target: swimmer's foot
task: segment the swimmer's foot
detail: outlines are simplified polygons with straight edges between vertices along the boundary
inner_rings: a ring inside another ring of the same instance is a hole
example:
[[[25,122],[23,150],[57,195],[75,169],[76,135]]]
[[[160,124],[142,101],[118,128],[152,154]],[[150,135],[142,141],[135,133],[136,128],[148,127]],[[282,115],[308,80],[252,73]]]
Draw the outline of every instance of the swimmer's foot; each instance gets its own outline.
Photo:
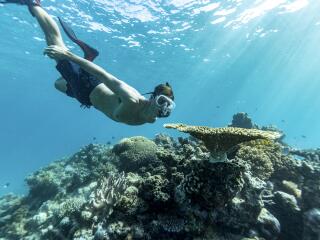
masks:
[[[32,15],[33,17],[34,15],[32,11],[32,7],[35,6],[41,6],[41,0],[0,0],[0,3],[5,4],[12,4],[27,5],[29,10]]]
[[[60,18],[59,17],[59,21],[61,25],[67,36],[83,50],[84,54],[84,58],[90,61],[93,61],[99,54],[99,52],[97,50],[86,43],[78,39],[76,35],[69,25]]]
[[[33,5],[39,6],[41,5],[41,1],[39,0],[0,0],[0,3],[5,4],[11,4],[9,3],[13,4],[26,5],[35,6]]]

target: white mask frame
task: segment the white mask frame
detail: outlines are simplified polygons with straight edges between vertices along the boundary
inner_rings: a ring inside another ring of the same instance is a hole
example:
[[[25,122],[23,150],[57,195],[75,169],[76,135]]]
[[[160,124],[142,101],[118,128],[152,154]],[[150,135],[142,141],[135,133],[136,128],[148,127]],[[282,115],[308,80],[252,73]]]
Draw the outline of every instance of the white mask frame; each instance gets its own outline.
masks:
[[[176,106],[175,102],[171,99],[168,97],[164,95],[157,95],[155,98],[155,102],[158,108],[159,106],[160,110],[160,117],[165,117],[169,116],[172,111]],[[160,104],[160,100],[164,101],[162,102],[164,103]]]

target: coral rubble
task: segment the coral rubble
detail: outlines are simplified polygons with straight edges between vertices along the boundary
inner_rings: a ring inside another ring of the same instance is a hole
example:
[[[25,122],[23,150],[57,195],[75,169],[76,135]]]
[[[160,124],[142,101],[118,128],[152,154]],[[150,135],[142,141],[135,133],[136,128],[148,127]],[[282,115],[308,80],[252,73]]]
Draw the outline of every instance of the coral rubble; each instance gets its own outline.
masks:
[[[254,129],[197,127],[178,124],[170,124],[165,126],[190,133],[190,137],[174,139],[168,135],[159,134],[153,140],[142,137],[125,138],[114,146],[99,144],[90,144],[71,157],[55,162],[29,176],[26,180],[30,190],[27,196],[20,197],[11,194],[0,198],[0,240],[28,239],[123,240],[133,239],[140,240],[182,240],[210,240],[214,239],[237,240],[301,240],[316,240],[320,238],[320,164],[315,157],[318,152],[307,152],[295,150],[287,153],[283,151],[283,143],[278,141],[279,133]],[[226,157],[222,159],[217,157],[218,152],[224,152]]]

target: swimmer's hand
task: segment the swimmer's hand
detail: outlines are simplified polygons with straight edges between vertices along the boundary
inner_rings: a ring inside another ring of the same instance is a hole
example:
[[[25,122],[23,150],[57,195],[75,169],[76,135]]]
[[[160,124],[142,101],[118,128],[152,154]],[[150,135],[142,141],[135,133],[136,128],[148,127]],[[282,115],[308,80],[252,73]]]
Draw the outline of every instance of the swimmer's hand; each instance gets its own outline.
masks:
[[[68,55],[68,50],[59,46],[55,45],[52,45],[45,48],[44,53],[44,55],[46,55],[52,59],[58,60],[62,60],[67,59]]]

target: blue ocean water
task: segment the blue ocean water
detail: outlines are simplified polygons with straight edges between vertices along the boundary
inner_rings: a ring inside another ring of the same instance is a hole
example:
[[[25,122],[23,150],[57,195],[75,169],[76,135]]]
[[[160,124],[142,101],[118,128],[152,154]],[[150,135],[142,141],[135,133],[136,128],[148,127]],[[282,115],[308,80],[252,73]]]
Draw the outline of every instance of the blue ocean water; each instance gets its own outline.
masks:
[[[53,82],[59,75],[52,60],[42,54],[45,44],[44,37],[40,29],[25,7],[14,5],[0,5],[0,73],[1,77],[0,100],[1,106],[0,129],[0,186],[10,182],[8,188],[0,187],[0,195],[10,192],[23,193],[25,189],[23,180],[28,174],[53,161],[76,152],[80,147],[92,142],[105,143],[109,141],[113,143],[124,137],[142,135],[153,138],[156,134],[162,132],[177,136],[175,132],[162,128],[164,123],[175,122],[216,127],[227,126],[235,112],[247,112],[258,125],[274,124],[286,133],[286,143],[299,148],[312,148],[320,146],[320,111],[320,77],[318,72],[320,64],[320,2],[304,0],[231,0],[227,1],[171,0],[158,1],[154,0],[71,0],[65,1],[43,0],[43,7],[55,17],[60,16],[72,26],[79,37],[95,46],[101,53],[95,62],[141,92],[151,91],[157,84],[167,81],[174,87],[177,107],[169,119],[160,119],[156,123],[139,126],[129,126],[111,121],[93,109],[81,109],[75,100],[64,96],[53,88]],[[75,53],[82,53],[64,35],[67,44]]]

